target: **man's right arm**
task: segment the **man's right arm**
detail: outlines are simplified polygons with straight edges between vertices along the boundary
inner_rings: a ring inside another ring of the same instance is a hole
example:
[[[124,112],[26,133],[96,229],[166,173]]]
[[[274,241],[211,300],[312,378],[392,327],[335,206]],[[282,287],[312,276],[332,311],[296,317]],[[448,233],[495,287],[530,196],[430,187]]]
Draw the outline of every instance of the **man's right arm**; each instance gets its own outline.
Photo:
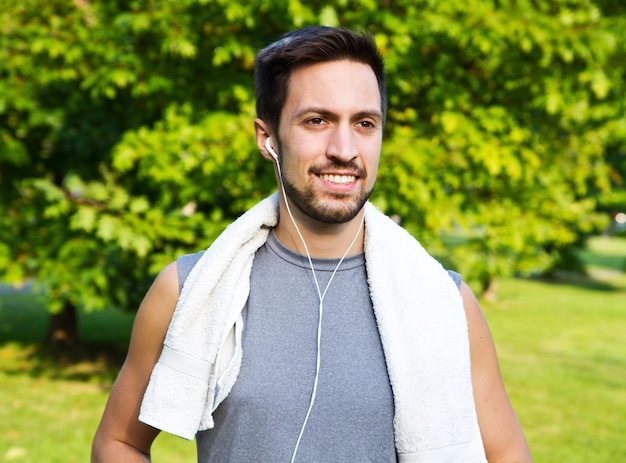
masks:
[[[157,361],[161,352],[164,339],[179,295],[178,276],[176,263],[171,263],[160,273],[142,301],[136,316],[132,331],[128,354],[113,387],[100,424],[96,432],[92,446],[92,463],[103,463],[112,462],[121,463],[144,462],[150,461],[150,450],[152,443],[160,431],[143,423],[138,420],[140,406],[153,368]]]

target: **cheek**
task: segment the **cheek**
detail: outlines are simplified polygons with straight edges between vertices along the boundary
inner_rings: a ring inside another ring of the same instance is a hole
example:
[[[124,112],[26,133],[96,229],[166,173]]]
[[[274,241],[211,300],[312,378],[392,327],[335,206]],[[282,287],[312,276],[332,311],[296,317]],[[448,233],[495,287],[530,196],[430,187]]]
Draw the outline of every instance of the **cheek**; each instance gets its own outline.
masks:
[[[282,160],[281,168],[283,169],[283,174],[289,178],[292,183],[294,182],[299,183],[302,181],[302,177],[306,176],[309,166],[309,165],[303,157],[300,151],[289,150],[291,151],[285,151]]]
[[[378,162],[374,163],[368,167],[367,178],[368,183],[371,189],[372,188],[373,188],[378,178]]]
[[[374,175],[377,173],[380,160],[380,151],[382,145],[378,144],[374,147],[370,147],[364,156],[364,162],[369,175]]]
[[[299,171],[306,172],[319,156],[320,148],[312,142],[308,142],[305,140],[301,140],[295,143],[289,145],[289,150],[284,153],[288,155],[285,158],[285,164],[293,171]]]

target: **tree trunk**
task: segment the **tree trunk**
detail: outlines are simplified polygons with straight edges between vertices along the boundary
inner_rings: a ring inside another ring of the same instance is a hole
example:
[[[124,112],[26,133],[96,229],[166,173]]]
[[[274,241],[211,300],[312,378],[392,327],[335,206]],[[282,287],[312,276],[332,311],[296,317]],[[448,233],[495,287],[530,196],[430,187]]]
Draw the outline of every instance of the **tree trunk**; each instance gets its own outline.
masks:
[[[482,281],[482,296],[485,300],[489,301],[493,301],[497,300],[497,283],[495,278],[490,278],[486,281]]]
[[[78,340],[78,333],[77,312],[76,308],[73,304],[66,302],[61,311],[50,315],[48,330],[46,337],[46,342],[50,344],[72,346],[76,344]]]

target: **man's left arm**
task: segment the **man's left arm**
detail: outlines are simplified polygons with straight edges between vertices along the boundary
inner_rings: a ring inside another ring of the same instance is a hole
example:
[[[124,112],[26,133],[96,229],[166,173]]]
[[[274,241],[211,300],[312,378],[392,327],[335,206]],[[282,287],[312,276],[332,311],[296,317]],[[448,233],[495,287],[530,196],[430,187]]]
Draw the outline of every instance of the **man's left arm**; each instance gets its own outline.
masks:
[[[472,379],[474,395],[479,424],[488,463],[525,463],[532,462],[531,454],[520,425],[510,402],[501,377],[495,346],[486,320],[479,304],[474,294],[467,284],[462,283],[461,293],[468,322],[470,345]]]

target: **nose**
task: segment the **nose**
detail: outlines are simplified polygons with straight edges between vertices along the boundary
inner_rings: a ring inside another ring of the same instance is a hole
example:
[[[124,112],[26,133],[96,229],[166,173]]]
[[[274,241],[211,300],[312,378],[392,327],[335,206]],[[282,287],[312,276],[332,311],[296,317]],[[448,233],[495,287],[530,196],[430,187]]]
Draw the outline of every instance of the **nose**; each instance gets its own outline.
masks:
[[[358,148],[356,142],[355,135],[350,128],[341,124],[332,131],[327,149],[327,157],[343,163],[349,162],[350,161],[358,156]]]

